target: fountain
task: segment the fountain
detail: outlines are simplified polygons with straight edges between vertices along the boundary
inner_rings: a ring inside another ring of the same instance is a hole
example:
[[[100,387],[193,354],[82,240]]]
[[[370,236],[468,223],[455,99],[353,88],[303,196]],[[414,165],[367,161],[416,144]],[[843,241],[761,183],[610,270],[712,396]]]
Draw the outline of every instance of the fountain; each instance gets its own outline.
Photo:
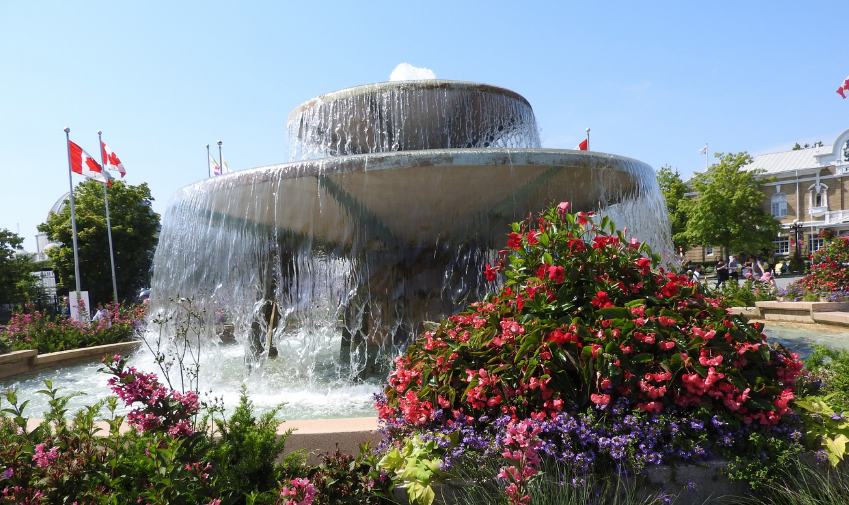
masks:
[[[289,162],[232,173],[186,186],[174,196],[166,212],[154,264],[151,309],[158,314],[170,314],[172,297],[193,296],[196,308],[207,311],[206,340],[217,344],[221,332],[212,313],[228,320],[243,348],[248,376],[277,354],[285,354],[287,374],[309,378],[320,369],[348,380],[385,375],[392,356],[401,352],[429,321],[437,321],[485,295],[491,287],[482,277],[484,263],[493,263],[511,224],[555,202],[571,201],[573,209],[606,213],[661,253],[671,251],[664,203],[652,168],[636,160],[593,152],[541,148],[532,108],[522,96],[503,88],[468,82],[425,80],[381,83],[345,89],[313,98],[295,109],[288,120]]]

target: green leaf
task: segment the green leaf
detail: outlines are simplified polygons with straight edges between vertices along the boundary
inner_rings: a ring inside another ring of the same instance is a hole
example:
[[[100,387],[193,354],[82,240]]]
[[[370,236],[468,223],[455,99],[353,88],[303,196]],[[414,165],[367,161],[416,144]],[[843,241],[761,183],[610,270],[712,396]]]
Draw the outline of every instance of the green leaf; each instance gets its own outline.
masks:
[[[605,318],[610,320],[617,319],[630,319],[631,315],[629,308],[619,307],[608,307],[606,308],[602,308],[595,311],[598,315]]]

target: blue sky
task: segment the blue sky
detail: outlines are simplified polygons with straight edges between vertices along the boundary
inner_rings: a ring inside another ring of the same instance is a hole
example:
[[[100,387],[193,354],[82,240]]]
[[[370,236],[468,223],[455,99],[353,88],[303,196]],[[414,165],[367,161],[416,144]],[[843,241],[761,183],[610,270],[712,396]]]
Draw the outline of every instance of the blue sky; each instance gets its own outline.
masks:
[[[98,129],[128,169],[127,182],[150,184],[157,212],[163,213],[172,194],[179,188],[206,177],[205,144],[221,139],[231,170],[285,162],[285,122],[290,110],[313,96],[350,86],[387,80],[395,66],[403,62],[433,70],[437,78],[476,81],[509,88],[525,96],[534,108],[545,148],[572,148],[583,138],[585,127],[591,127],[591,149],[636,158],[658,168],[668,163],[686,175],[705,166],[697,151],[709,141],[710,151],[764,153],[789,149],[795,142],[832,141],[849,126],[849,103],[834,92],[849,73],[844,1],[818,2],[603,2],[430,1],[426,2],[194,2],[0,1],[0,171],[0,227],[22,233],[27,249],[34,250],[36,228],[52,205],[69,187],[63,127],[71,127],[71,138],[96,157]]]

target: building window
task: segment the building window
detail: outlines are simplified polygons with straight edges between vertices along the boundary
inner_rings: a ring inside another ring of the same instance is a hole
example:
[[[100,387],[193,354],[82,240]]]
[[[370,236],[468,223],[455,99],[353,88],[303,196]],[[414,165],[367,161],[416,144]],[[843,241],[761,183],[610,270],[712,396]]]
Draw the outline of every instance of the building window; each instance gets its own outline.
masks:
[[[816,193],[815,198],[814,206],[817,207],[822,207],[823,205],[823,197],[822,193]]]
[[[785,194],[781,193],[775,193],[771,198],[771,213],[774,217],[781,218],[787,216],[787,198]]]
[[[809,251],[812,253],[824,247],[824,238],[810,237]]]
[[[789,237],[785,237],[779,239],[775,241],[775,254],[789,254]]]
[[[705,255],[708,256],[713,256],[714,254],[714,247],[712,246],[705,246]]]

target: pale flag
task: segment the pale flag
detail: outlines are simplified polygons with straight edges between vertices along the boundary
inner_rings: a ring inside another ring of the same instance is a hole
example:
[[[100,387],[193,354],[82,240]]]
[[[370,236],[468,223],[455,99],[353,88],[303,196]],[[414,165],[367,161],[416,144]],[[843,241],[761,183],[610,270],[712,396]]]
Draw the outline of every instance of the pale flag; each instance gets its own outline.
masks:
[[[72,172],[77,173],[84,176],[107,184],[111,186],[111,177],[108,172],[103,170],[101,166],[86,152],[80,146],[69,140],[71,163],[71,168]]]
[[[699,152],[700,154],[705,155],[707,154],[707,146],[704,147],[699,150]]]
[[[108,170],[116,171],[120,173],[122,178],[125,176],[126,172],[124,167],[119,158],[115,154],[106,144],[101,141],[102,155],[102,159],[105,160],[105,168]]]
[[[221,175],[221,170],[217,161],[209,154],[208,159],[209,177]]]
[[[222,164],[221,175],[226,174],[231,172],[227,164],[226,159],[223,158],[223,153],[222,156]]]

